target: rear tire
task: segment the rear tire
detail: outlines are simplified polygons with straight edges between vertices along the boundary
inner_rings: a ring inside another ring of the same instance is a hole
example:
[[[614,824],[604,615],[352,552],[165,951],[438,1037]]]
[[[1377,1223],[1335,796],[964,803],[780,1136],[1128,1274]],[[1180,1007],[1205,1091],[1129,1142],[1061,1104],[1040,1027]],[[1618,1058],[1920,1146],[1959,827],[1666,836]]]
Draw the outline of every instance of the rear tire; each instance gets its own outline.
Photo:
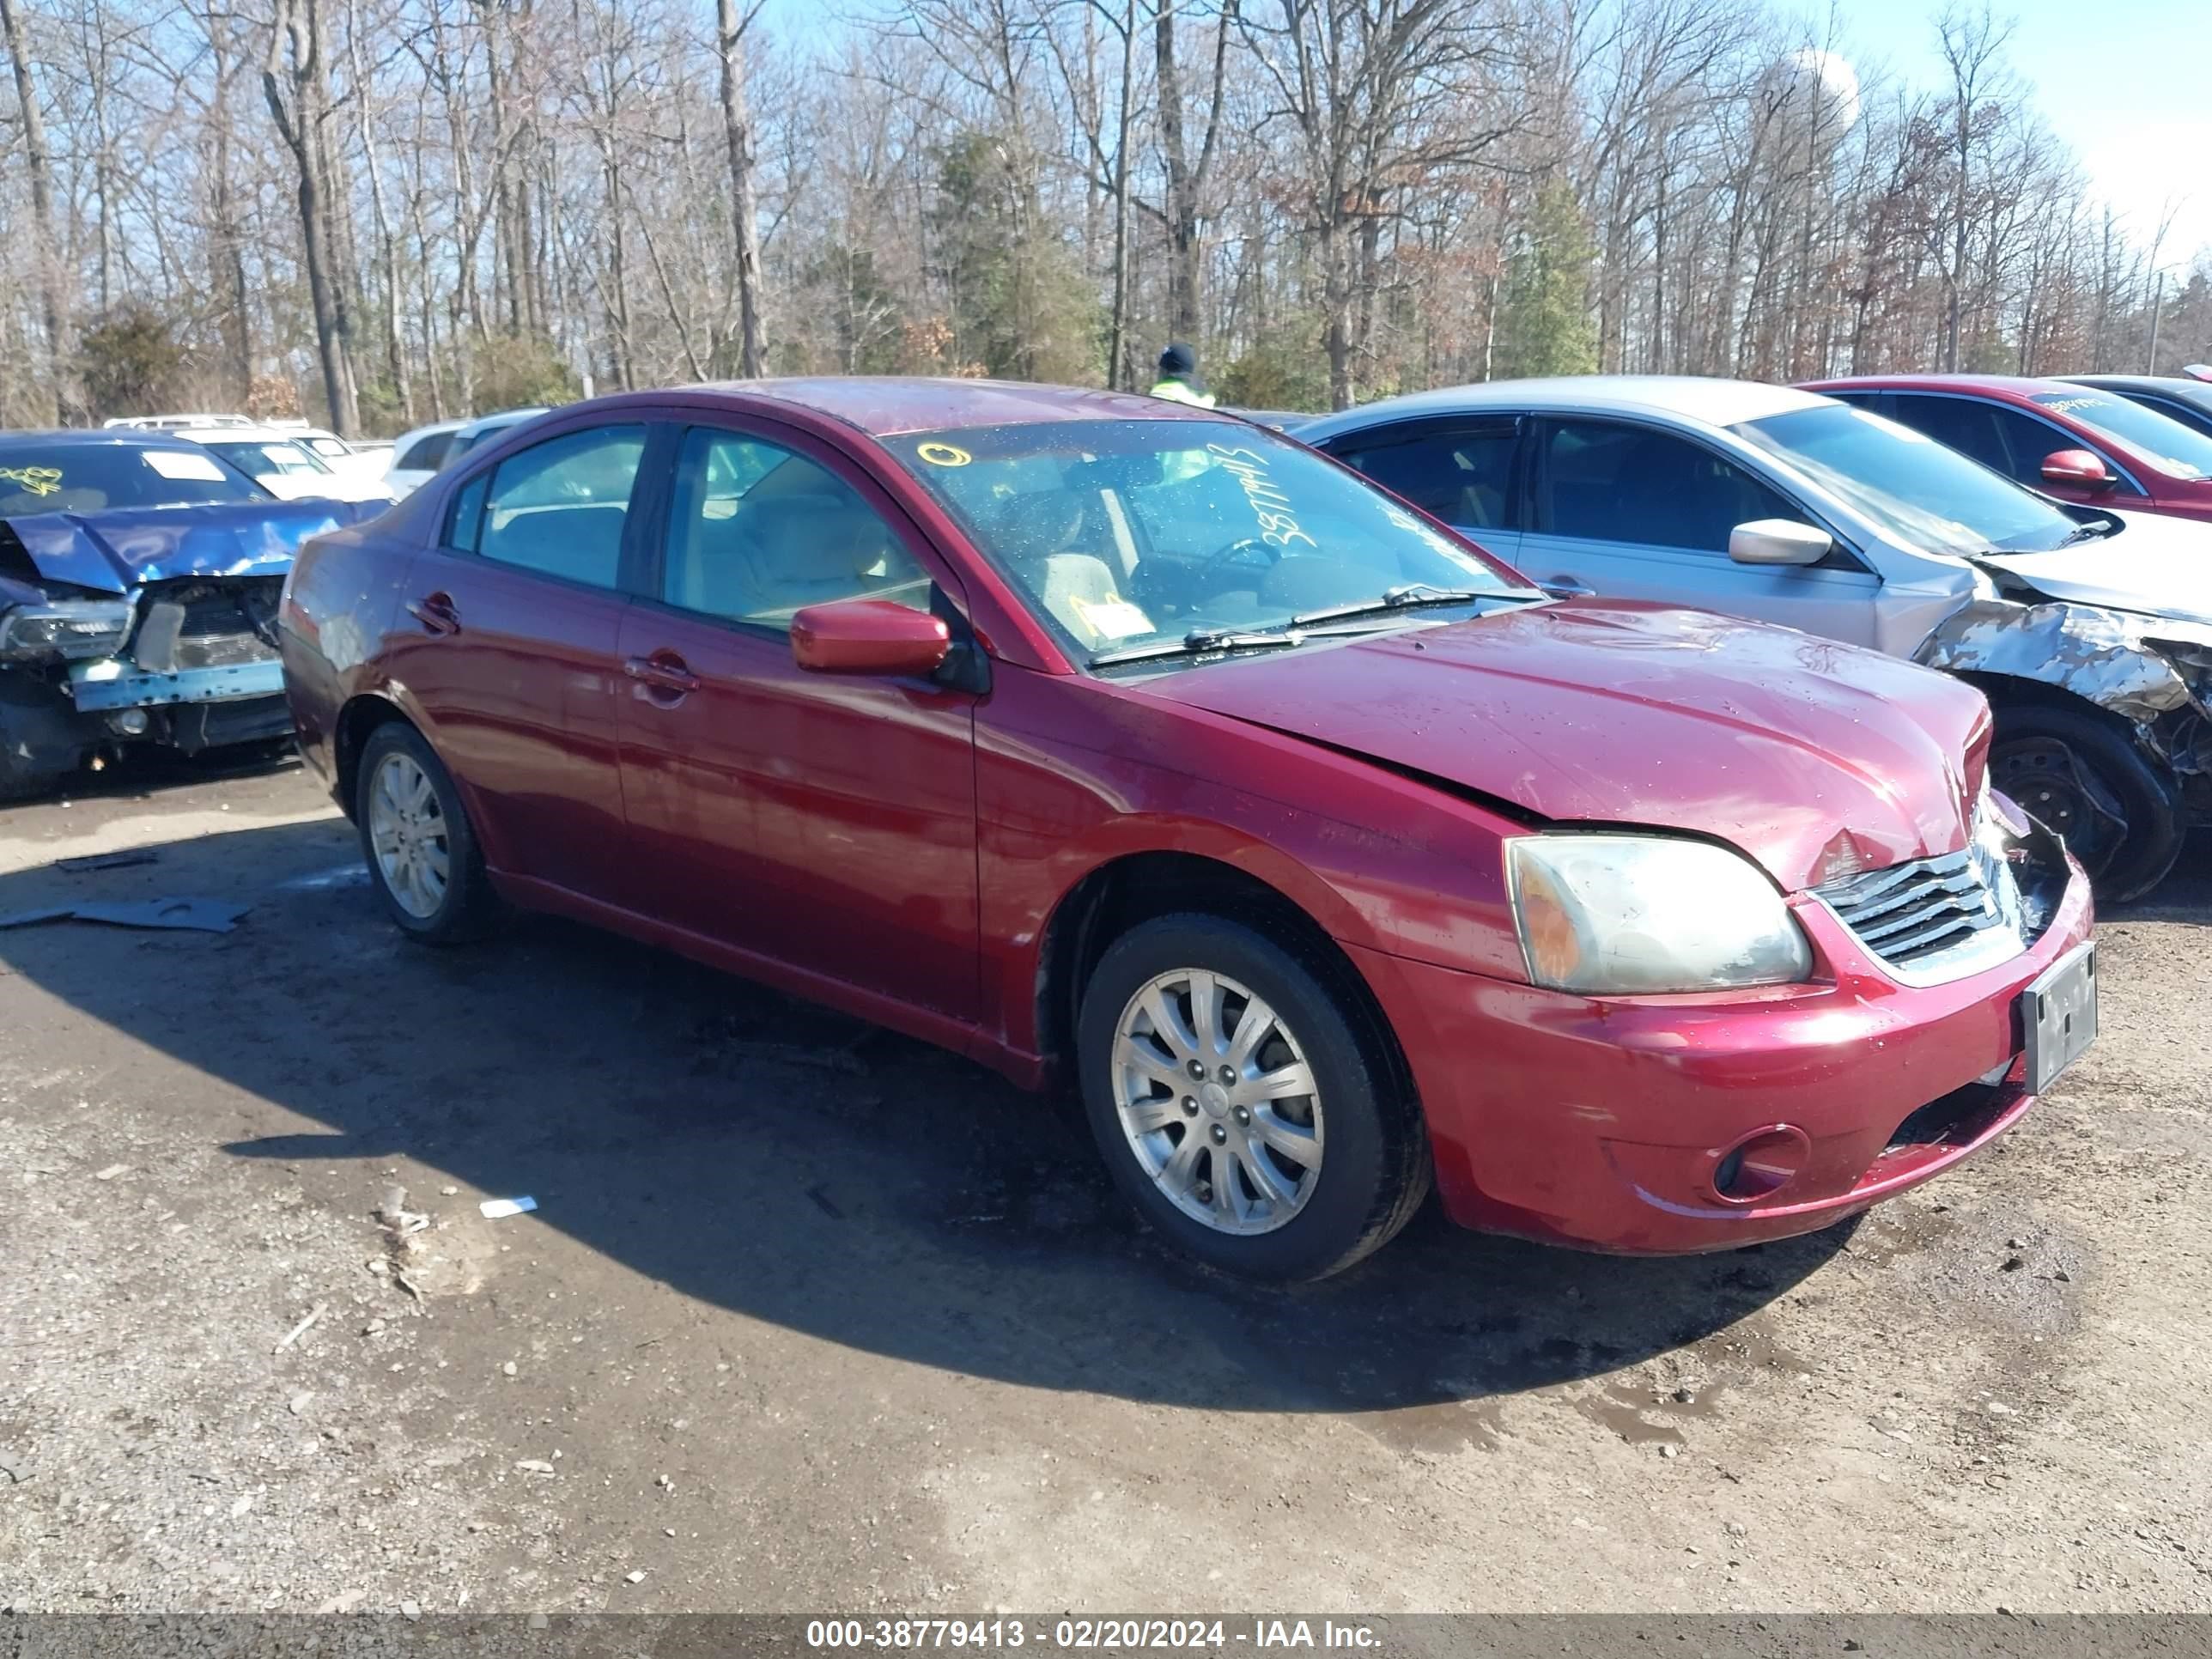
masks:
[[[1342,970],[1315,952],[1289,951],[1243,925],[1205,914],[1175,914],[1139,924],[1108,948],[1086,986],[1077,1024],[1078,1065],[1086,1115],[1115,1181],[1146,1221],[1181,1251],[1232,1275],[1275,1283],[1316,1279],[1345,1269],[1389,1241],[1408,1220],[1429,1190],[1431,1161],[1421,1114],[1371,1017],[1342,981]]]
[[[373,884],[389,915],[407,936],[426,944],[451,945],[482,938],[498,920],[499,904],[489,886],[471,825],[452,779],[425,738],[406,722],[394,720],[377,727],[364,745],[356,780],[355,817]]]
[[[1992,786],[2063,837],[2090,877],[2100,901],[2118,903],[2142,896],[2158,884],[2172,869],[2184,848],[2185,819],[2178,781],[2152,762],[2119,724],[2096,712],[2026,702],[1997,707],[1990,770]]]

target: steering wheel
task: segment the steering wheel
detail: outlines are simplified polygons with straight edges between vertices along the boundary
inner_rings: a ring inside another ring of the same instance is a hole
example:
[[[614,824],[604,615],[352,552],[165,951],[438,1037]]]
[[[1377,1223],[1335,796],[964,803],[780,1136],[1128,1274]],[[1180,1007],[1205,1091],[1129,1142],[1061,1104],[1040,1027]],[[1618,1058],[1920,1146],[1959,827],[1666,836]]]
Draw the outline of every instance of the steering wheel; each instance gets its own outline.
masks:
[[[1263,575],[1280,559],[1280,550],[1267,544],[1261,537],[1255,535],[1239,538],[1206,555],[1200,563],[1197,574],[1201,592],[1220,591],[1212,585],[1218,574],[1241,566],[1254,569]]]

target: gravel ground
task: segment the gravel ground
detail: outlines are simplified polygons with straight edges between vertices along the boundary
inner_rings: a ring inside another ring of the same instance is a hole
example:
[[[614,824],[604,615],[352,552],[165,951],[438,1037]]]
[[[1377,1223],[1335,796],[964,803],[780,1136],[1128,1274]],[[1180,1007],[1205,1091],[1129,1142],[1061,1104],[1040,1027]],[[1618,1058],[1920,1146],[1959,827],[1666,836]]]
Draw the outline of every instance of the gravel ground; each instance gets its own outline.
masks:
[[[297,772],[144,777],[0,817],[0,915],[76,899],[203,896],[253,906],[230,936],[55,925],[0,934],[0,1604],[23,1610],[2167,1610],[2212,1608],[2212,1457],[2203,1424],[2212,1228],[2205,1133],[2212,1103],[2212,845],[2200,844],[2160,896],[2104,924],[2101,1042],[2017,1133],[1965,1168],[1848,1228],[1781,1247],[1673,1262],[1597,1259],[1456,1233],[1431,1214],[1352,1275],[1297,1294],[1260,1293],[1201,1278],[1156,1249],[1121,1212],[1073,1115],[1024,1097],[964,1061],[574,927],[528,922],[488,946],[441,954],[404,945],[372,908],[349,831]],[[56,857],[143,847],[154,861],[73,873]],[[536,1212],[486,1220],[480,1200],[524,1194]]]

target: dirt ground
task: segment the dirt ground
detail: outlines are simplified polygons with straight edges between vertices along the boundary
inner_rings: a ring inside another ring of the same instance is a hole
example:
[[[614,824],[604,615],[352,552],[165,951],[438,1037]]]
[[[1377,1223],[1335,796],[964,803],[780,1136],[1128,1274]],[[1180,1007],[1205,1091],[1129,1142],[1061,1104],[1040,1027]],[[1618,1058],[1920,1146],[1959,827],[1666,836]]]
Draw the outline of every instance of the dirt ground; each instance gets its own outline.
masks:
[[[568,926],[537,922],[463,953],[406,945],[373,908],[349,831],[295,770],[139,780],[0,816],[0,915],[73,900],[196,896],[252,905],[229,936],[54,925],[0,933],[0,1606],[29,1609],[698,1610],[2166,1610],[2212,1608],[2212,1451],[2204,1404],[2212,1263],[2212,845],[2200,844],[2160,896],[2103,925],[2101,1042],[2020,1130],[1975,1162],[1844,1231],[1739,1255],[1658,1262],[1592,1258],[1456,1233],[1431,1212],[1363,1269],[1312,1291],[1266,1294],[1206,1279],[1158,1250],[1118,1207],[1078,1121],[957,1059]],[[143,847],[153,862],[70,873],[55,858]],[[487,1221],[478,1200],[524,1194],[536,1212]]]

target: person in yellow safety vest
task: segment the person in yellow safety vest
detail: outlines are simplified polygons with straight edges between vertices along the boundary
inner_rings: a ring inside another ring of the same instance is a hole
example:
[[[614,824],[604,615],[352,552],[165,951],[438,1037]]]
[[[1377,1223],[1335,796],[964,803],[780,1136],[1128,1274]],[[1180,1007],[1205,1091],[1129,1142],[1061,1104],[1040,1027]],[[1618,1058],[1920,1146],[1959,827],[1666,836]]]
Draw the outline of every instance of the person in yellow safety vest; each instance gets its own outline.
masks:
[[[1215,407],[1216,398],[1198,377],[1196,353],[1191,346],[1183,343],[1172,343],[1160,355],[1158,366],[1158,379],[1149,392],[1151,396],[1210,410]]]

